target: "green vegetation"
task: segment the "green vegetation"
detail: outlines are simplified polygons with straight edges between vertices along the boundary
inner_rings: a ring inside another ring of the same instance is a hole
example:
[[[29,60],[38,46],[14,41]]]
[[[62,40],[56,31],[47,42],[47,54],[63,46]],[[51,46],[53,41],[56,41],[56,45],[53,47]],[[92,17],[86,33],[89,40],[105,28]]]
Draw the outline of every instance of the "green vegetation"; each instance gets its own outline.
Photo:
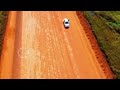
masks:
[[[4,34],[5,28],[6,23],[7,13],[6,11],[0,11],[0,53],[1,55],[2,43]]]
[[[93,12],[89,11],[83,11],[83,13],[88,21],[95,36],[101,49],[106,56],[108,62],[116,77],[116,78],[120,79],[120,11],[91,11]]]

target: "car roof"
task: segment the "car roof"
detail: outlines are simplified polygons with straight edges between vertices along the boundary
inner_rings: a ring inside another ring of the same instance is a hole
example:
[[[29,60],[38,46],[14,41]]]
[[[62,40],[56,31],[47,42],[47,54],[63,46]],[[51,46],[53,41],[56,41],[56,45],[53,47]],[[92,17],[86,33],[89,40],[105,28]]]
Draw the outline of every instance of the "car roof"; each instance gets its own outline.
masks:
[[[64,17],[64,21],[69,21],[69,19],[65,18]]]

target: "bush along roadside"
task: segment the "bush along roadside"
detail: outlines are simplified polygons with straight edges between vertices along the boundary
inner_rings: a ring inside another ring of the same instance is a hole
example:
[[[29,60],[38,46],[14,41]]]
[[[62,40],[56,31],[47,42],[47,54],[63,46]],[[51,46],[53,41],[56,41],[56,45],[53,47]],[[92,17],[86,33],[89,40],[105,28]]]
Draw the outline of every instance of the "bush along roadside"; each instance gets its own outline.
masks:
[[[0,11],[0,56],[1,54],[2,46],[4,35],[6,25],[8,12],[6,11]]]
[[[84,12],[77,11],[76,13],[82,26],[83,26],[84,32],[85,30],[86,36],[87,36],[92,48],[94,51],[99,64],[100,64],[101,67],[106,76],[107,80],[108,79],[114,78],[114,76],[107,62],[104,54],[102,53],[100,48],[97,42],[96,38],[98,38],[91,32],[93,31],[90,24],[85,17],[83,13]],[[91,13],[90,11],[90,16],[93,16],[94,15],[93,10]]]
[[[112,70],[116,78],[120,79],[120,11],[94,11],[92,16],[90,13],[90,11],[83,11],[83,13],[89,23],[90,26],[94,34],[101,49],[105,55],[108,63]]]

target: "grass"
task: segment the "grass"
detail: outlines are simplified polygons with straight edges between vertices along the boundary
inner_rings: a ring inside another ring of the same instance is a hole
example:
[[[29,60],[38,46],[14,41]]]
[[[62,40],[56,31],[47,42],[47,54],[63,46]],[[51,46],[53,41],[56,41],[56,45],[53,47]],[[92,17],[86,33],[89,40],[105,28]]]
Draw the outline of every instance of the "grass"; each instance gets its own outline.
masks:
[[[116,77],[116,78],[120,79],[120,11],[92,11],[94,12],[88,11],[83,11],[84,15],[88,21],[96,38],[101,49],[105,55],[107,60],[107,61]]]
[[[0,56],[1,54],[2,45],[4,34],[5,28],[7,16],[7,11],[0,11]]]

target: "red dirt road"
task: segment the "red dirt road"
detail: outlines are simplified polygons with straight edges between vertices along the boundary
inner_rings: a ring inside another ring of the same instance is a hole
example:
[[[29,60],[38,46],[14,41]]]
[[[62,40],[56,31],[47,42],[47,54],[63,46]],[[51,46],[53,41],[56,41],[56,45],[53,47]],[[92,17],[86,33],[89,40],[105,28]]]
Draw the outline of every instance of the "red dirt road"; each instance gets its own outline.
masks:
[[[107,77],[106,76],[99,64],[96,57],[94,52],[86,35],[82,27],[76,14],[76,12],[70,11],[72,12],[62,11],[39,11],[41,12],[27,11],[15,12],[11,11],[9,15],[9,18],[6,30],[3,46],[0,65],[0,78],[17,78],[21,79],[26,78],[30,79],[39,78],[48,78],[46,79],[55,78],[60,78],[58,79],[64,78],[62,79],[69,78],[92,79],[104,79]],[[63,19],[66,17],[70,19],[70,28],[66,30],[63,25]]]

